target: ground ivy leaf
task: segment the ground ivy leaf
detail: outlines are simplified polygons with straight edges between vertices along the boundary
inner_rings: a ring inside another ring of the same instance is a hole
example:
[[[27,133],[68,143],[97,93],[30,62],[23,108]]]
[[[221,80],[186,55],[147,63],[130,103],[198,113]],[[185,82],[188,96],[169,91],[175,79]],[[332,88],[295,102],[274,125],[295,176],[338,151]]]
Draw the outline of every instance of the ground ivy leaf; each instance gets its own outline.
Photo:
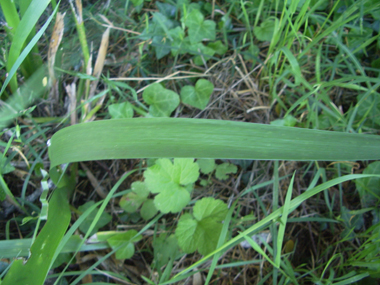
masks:
[[[195,233],[198,226],[198,222],[194,219],[193,218],[191,214],[187,213],[181,216],[178,222],[177,229],[176,227],[175,235],[177,239],[179,245],[182,250],[187,253],[193,253],[198,247],[198,240],[194,238]]]
[[[184,86],[181,90],[181,98],[183,102],[184,103],[200,109],[203,110],[207,105],[214,88],[214,86],[210,81],[203,79],[199,79],[196,84],[195,87],[191,86]]]
[[[188,192],[186,188],[172,182],[172,183],[168,184],[164,190],[154,198],[154,203],[157,209],[164,213],[168,213],[170,212],[175,213],[179,212],[189,203],[191,199],[189,191]]]
[[[169,117],[172,112],[176,109],[179,104],[179,98],[178,94],[173,91],[166,89],[159,84],[155,83],[146,88],[143,93],[143,98],[146,103],[150,105],[149,112],[152,116],[157,117]]]
[[[149,194],[149,191],[144,182],[137,181],[137,182],[132,183],[131,188],[132,192],[128,193],[125,195],[123,195],[119,202],[120,207],[124,209],[127,213],[131,213],[136,212],[143,202],[146,201]]]
[[[253,44],[251,44],[247,50],[242,52],[243,55],[245,60],[247,61],[252,60],[250,61],[256,62],[258,58],[260,50],[259,47]]]
[[[169,30],[169,34],[172,38],[173,39],[171,42],[171,53],[174,57],[175,56],[179,53],[180,53],[182,46],[183,48],[184,38],[184,32],[182,28],[180,27],[176,27],[176,28]]]
[[[203,64],[203,61],[207,61],[208,60],[215,54],[215,50],[214,50],[211,48],[207,47],[201,43],[197,43],[199,44],[193,45],[191,46],[192,50],[188,53],[193,54],[198,56],[194,57],[194,63],[199,66]]]
[[[119,202],[120,207],[125,211],[125,212],[130,213],[136,212],[138,208],[139,208],[143,201],[144,200],[140,200],[136,193],[134,193],[132,192],[122,196],[122,197]]]
[[[148,167],[146,171],[144,172],[145,182],[150,192],[160,194],[155,197],[154,202],[157,209],[164,213],[173,212],[173,213],[181,211],[187,204],[190,200],[190,193],[192,189],[192,184],[199,178],[199,167],[194,161],[194,159],[181,159],[179,158],[175,159],[173,164],[169,159],[163,158],[165,159],[158,159],[155,165]]]
[[[262,22],[260,26],[256,26],[253,31],[258,40],[263,41],[271,41],[271,39],[272,39],[275,27],[277,24],[278,20],[274,18],[269,18]]]
[[[215,40],[215,36],[216,34],[215,29],[216,25],[214,21],[208,20],[205,21],[204,18],[203,14],[198,10],[195,10],[195,9],[190,12],[185,21],[185,25],[189,28],[188,32],[191,43],[197,43],[205,39],[214,40]]]
[[[94,228],[90,234],[90,236],[96,233],[99,229],[106,225],[111,221],[112,217],[108,213],[104,212],[103,212],[99,219]],[[87,232],[97,213],[96,209],[95,211],[94,209],[81,224],[79,228],[83,233],[87,233]],[[79,207],[78,208],[79,211],[83,213],[84,212],[89,208],[94,205],[95,201],[90,201]]]
[[[140,13],[142,9],[144,0],[131,0],[132,3],[135,8],[137,13]]]
[[[165,37],[158,35],[159,36],[154,36],[152,40],[152,45],[154,46],[157,59],[160,59],[170,53],[171,49],[171,45],[170,40]]]
[[[178,183],[181,185],[186,185],[191,184],[196,182],[199,176],[199,168],[198,164],[194,162],[194,159],[180,158],[175,158],[174,161],[174,167],[175,171],[174,172],[179,174],[179,178]]]
[[[227,206],[223,201],[212,198],[205,198],[195,203],[193,210],[193,216],[188,213],[181,216],[175,233],[179,245],[184,252],[191,253],[197,249],[201,254],[206,255],[214,250],[215,250],[222,227],[222,221],[225,217],[228,210]]]
[[[220,41],[222,40],[217,40],[219,41],[211,42],[206,46],[214,50],[216,54],[222,55],[226,53],[228,49],[229,48]]]
[[[156,268],[160,268],[168,263],[170,259],[174,260],[176,258],[179,249],[176,237],[173,235],[168,236],[164,233],[160,235],[160,236],[153,240],[154,256],[154,261],[156,262],[155,266]]]
[[[174,159],[174,164],[168,159],[165,158],[161,159],[157,159],[155,165],[150,167],[144,172],[145,182],[150,192],[155,193],[159,193],[164,190],[170,183],[174,183],[178,185],[185,186],[194,183],[198,179],[199,175],[199,169],[198,165],[194,161],[194,159],[184,158],[178,158]]]
[[[210,173],[214,170],[215,170],[216,164],[214,159],[197,159],[197,163],[199,166],[201,172],[205,174],[209,174]]]
[[[170,4],[158,2],[155,2],[156,5],[159,10],[159,12],[166,16],[166,17],[170,18],[174,18],[175,16],[176,10],[177,10],[176,6]]]
[[[145,201],[140,211],[141,217],[145,220],[149,220],[154,217],[157,213],[158,212],[157,208],[156,208],[153,200],[151,199],[149,199]]]
[[[140,198],[147,198],[147,197],[149,194],[149,190],[144,182],[138,181],[131,183],[131,190],[137,194]]]
[[[132,105],[128,102],[122,102],[124,103],[120,103],[109,105],[108,109],[110,116],[111,114],[112,119],[125,118],[132,118],[134,114]]]
[[[172,182],[173,172],[174,168],[171,161],[168,159],[165,158],[157,160],[155,165],[148,167],[146,171],[144,172],[145,182],[150,192],[155,193],[159,193],[164,190],[167,185]]]
[[[237,171],[237,166],[229,163],[223,163],[221,164],[216,166],[216,168],[215,177],[220,180],[224,180],[228,179],[228,175],[226,174],[232,173],[236,173]]]
[[[193,208],[193,216],[199,221],[204,220],[208,218],[212,218],[215,222],[221,222],[225,217],[227,213],[228,209],[226,205],[223,201],[208,197],[209,198],[204,198],[196,202],[194,207]]]
[[[192,54],[196,53],[197,54],[199,53],[198,48],[197,50],[196,45],[191,44],[189,37],[185,37],[181,43],[181,49],[179,50],[179,54],[184,54],[188,53]],[[202,45],[202,43],[198,43],[201,45]],[[173,53],[173,50],[172,51]]]
[[[198,223],[197,232],[196,230],[195,236],[197,236],[198,240],[203,241],[198,243],[198,250],[200,254],[205,255],[209,254],[210,253],[216,249],[216,246],[218,242],[222,227],[222,223],[216,223],[211,219],[206,219],[199,222]]]
[[[297,121],[297,119],[291,115],[288,115],[282,119],[278,119],[271,122],[270,123],[271,125],[280,126],[285,126],[294,127],[296,125]]]
[[[134,253],[135,250],[133,242],[134,243],[140,240],[141,240],[141,235],[135,236],[137,235],[137,231],[135,230],[131,230],[126,232],[118,233],[109,238],[107,241],[112,248],[114,249],[125,243],[126,243],[123,247],[116,251],[116,258],[119,259],[127,259],[132,257]]]

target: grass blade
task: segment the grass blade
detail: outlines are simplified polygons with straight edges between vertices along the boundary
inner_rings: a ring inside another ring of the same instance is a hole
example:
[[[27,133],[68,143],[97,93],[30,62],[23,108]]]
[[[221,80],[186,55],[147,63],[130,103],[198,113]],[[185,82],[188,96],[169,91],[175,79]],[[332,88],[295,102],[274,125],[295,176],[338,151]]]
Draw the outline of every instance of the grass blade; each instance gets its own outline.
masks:
[[[292,193],[295,174],[293,174],[292,178],[289,184],[288,190],[286,195],[285,204],[284,202],[282,217],[281,215],[277,239],[277,250],[275,258],[275,263],[277,268],[279,268],[280,267],[281,257],[282,246],[284,238],[285,233],[285,229],[287,222],[288,216],[290,212],[290,205]]]
[[[60,242],[69,225],[71,217],[71,212],[69,207],[68,196],[67,194],[72,190],[69,186],[66,186],[55,190],[49,204],[48,217],[47,222],[36,239],[31,248],[31,255],[27,262],[23,265],[23,260],[18,260],[14,261],[9,271],[2,282],[1,285],[28,284],[43,284],[51,265],[51,261]]]
[[[46,21],[45,23],[39,31],[28,44],[14,63],[11,68],[9,72],[8,76],[5,81],[1,88],[0,93],[0,98],[6,87],[10,81],[16,73],[17,70],[33,48],[34,46],[37,42],[42,36],[46,30],[58,9],[58,5],[56,8]],[[33,96],[28,96],[32,99],[28,99],[29,103],[30,104],[34,98]],[[17,99],[13,99],[16,101],[17,103]],[[42,67],[39,68],[42,69]]]
[[[254,232],[267,225],[277,219],[283,214],[283,206],[263,219],[259,221],[245,231],[240,233],[235,237],[226,242],[223,246],[218,248],[214,251],[174,276],[173,279],[174,279],[190,271],[199,266],[217,253],[223,251],[225,251],[236,243],[240,241],[247,236],[251,236]],[[291,200],[289,207],[290,208],[289,212],[291,212],[296,208],[303,202],[313,196],[323,191],[324,190],[343,182],[355,179],[370,177],[380,177],[380,175],[351,174],[330,180],[314,188],[307,191],[302,194]]]
[[[349,160],[369,160],[380,159],[380,137],[373,135],[352,134],[336,132],[315,130],[248,123],[216,120],[165,118],[135,118],[133,119],[120,119],[99,121],[76,125],[65,128],[54,134],[50,141],[49,154],[52,167],[65,163],[83,161],[109,159],[178,157],[278,160],[297,160],[302,161],[315,160],[326,161]]]
[[[13,39],[12,45],[10,49],[8,58],[7,67],[9,73],[13,66],[15,64],[28,37],[31,32],[34,28],[38,20],[50,2],[50,0],[33,0],[30,4],[25,14],[21,20],[15,32]],[[17,88],[17,81],[15,75],[11,79],[11,86],[13,93]]]

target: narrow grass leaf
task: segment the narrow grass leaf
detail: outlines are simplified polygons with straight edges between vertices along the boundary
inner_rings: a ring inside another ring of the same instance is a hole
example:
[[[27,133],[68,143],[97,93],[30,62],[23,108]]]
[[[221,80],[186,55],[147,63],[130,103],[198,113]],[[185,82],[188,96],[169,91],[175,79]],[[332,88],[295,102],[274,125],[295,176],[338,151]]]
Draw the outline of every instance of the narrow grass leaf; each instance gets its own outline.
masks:
[[[227,242],[225,244],[203,258],[182,271],[173,277],[173,280],[180,276],[201,265],[218,252],[225,251],[240,241],[246,236],[250,236],[256,231],[265,226],[270,224],[274,220],[275,220],[281,216],[283,212],[283,206],[277,210],[260,221],[256,223],[245,231],[241,233]],[[380,177],[380,175],[370,175],[352,174],[330,180],[298,196],[291,201],[290,206],[290,213],[296,208],[303,202],[313,196],[323,191],[324,190],[349,180],[371,177]]]
[[[287,193],[283,209],[282,217],[280,218],[280,222],[277,239],[277,250],[275,258],[275,263],[277,268],[278,267],[280,266],[281,256],[282,245],[284,238],[285,232],[285,228],[287,223],[287,219],[290,212],[290,205],[292,193],[295,174],[296,173],[294,173],[290,182]]]
[[[48,218],[46,223],[30,249],[31,255],[25,264],[23,264],[23,260],[18,260],[14,261],[9,271],[2,282],[1,285],[27,284],[42,285],[51,266],[53,257],[60,242],[69,225],[71,217],[71,213],[68,201],[68,194],[72,189],[66,186],[55,190],[49,203]]]
[[[234,203],[229,209],[227,214],[226,217],[223,222],[223,226],[221,231],[217,245],[217,248],[221,247],[227,238],[229,226],[230,226],[232,218],[236,205],[239,200],[237,198]],[[208,270],[207,278],[205,282],[206,285],[210,282],[217,265],[217,263],[220,257],[223,253],[224,252],[219,252],[214,255],[214,256],[210,266]]]
[[[243,233],[240,233],[245,239],[252,247],[255,251],[257,251],[260,255],[264,256],[264,258],[276,268],[279,268],[269,257],[261,247],[250,237],[245,234],[245,232],[241,232]]]
[[[9,73],[18,58],[25,43],[27,38],[31,32],[34,28],[38,20],[50,2],[50,0],[33,0],[30,4],[25,14],[22,18],[16,30],[14,35],[12,44],[9,53],[7,64],[7,69]],[[16,91],[15,86],[17,89],[17,84],[16,77],[12,77],[10,82],[13,82],[11,86],[13,91]]]
[[[67,232],[63,238],[62,238],[53,258],[52,259],[52,264],[56,258],[63,248],[73,235],[74,233],[90,214],[96,209],[98,205],[101,205],[95,216],[93,221],[80,244],[78,246],[75,253],[72,258],[72,259],[66,266],[63,272],[67,269],[71,262],[75,257],[76,254],[84,244],[90,233],[95,227],[97,222],[104,211],[106,207],[116,191],[127,177],[135,171],[131,171],[124,174],[117,182],[110,191],[107,196],[104,200],[96,203],[86,210],[73,225]],[[59,281],[59,277],[57,281]]]
[[[0,0],[0,5],[3,12],[3,14],[7,24],[5,25],[4,25],[7,32],[11,39],[12,41],[15,32],[20,22],[19,15],[18,15],[15,3],[11,0],[2,0],[1,2]]]
[[[57,6],[53,12],[46,21],[45,23],[39,31],[24,49],[20,55],[19,55],[10,69],[10,71],[8,71],[8,75],[1,89],[0,93],[0,97],[9,83],[24,60],[33,48],[39,39],[42,37],[53,18],[58,9],[58,4]],[[31,96],[31,99],[28,100],[28,102],[32,102],[32,100],[38,95]]]
[[[18,239],[4,240],[0,241],[0,258],[10,258],[26,257],[29,255],[32,242],[32,238],[27,238],[23,239]],[[77,235],[73,235],[68,239],[66,244],[58,251],[61,253],[73,253],[77,251],[81,252],[86,251],[100,250],[110,248],[107,242],[102,242],[100,241],[96,243],[90,243],[86,244],[81,242],[84,240]]]

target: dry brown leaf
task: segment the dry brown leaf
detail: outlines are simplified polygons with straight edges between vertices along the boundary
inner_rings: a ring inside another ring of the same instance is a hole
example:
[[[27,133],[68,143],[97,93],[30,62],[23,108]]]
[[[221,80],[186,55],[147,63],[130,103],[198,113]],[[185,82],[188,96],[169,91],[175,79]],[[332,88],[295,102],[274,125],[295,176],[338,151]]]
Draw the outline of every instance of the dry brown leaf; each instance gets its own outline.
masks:
[[[109,38],[110,28],[107,28],[105,32],[103,33],[101,43],[98,51],[98,55],[96,60],[95,65],[93,72],[93,76],[97,78],[97,80],[91,82],[90,92],[89,94],[89,98],[91,98],[94,96],[99,80],[101,74],[104,66],[105,60],[107,53],[109,42]]]
[[[52,86],[52,88],[51,99],[55,102],[59,101],[58,100],[58,83],[55,77],[54,70],[55,60],[57,51],[62,39],[64,30],[64,21],[65,13],[62,13],[64,14],[58,12],[56,16],[56,19],[51,39],[49,44],[48,55],[48,69],[50,81],[50,86]]]

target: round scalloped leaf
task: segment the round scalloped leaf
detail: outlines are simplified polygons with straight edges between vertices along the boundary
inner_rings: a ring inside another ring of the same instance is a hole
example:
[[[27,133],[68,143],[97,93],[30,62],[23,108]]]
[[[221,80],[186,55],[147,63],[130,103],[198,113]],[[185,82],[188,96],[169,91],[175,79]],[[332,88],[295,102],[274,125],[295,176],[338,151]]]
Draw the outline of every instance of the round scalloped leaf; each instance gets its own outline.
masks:
[[[125,245],[116,251],[116,258],[119,259],[128,259],[132,257],[135,251],[134,244],[135,243],[142,239],[141,235],[136,236],[138,231],[134,230],[130,230],[130,231],[118,233],[107,239],[107,241],[113,249],[118,247],[123,244]]]
[[[197,162],[199,166],[201,172],[205,174],[208,174],[215,170],[216,166],[215,161],[214,159],[197,159]]]
[[[126,118],[132,118],[134,114],[134,112],[132,106],[129,102],[122,102],[124,103],[120,103],[109,105],[108,109],[109,113],[113,119]]]
[[[193,186],[192,184],[199,178],[199,168],[198,164],[194,162],[194,159],[186,159],[176,158],[173,163],[168,159],[165,158],[156,160],[156,164],[150,167],[144,172],[145,182],[151,193],[160,193],[154,198],[154,202],[157,209],[164,213],[173,212],[171,213],[179,212],[187,205],[190,200],[190,193]]]
[[[193,210],[193,215],[187,214],[182,215],[179,221],[175,234],[179,245],[184,252],[191,253],[198,249],[199,253],[206,255],[215,250],[220,234],[222,227],[222,220],[224,220],[228,211],[227,205],[223,201],[212,198],[203,198],[195,203]]]
[[[190,201],[191,199],[189,191],[186,188],[172,182],[168,184],[164,190],[154,198],[154,203],[157,209],[164,213],[170,213],[168,212],[176,213],[180,212]]]
[[[226,174],[232,173],[236,173],[237,171],[237,166],[229,163],[223,163],[221,164],[216,166],[216,168],[215,177],[220,180],[224,180],[228,179],[228,175]]]
[[[227,52],[228,48],[227,46],[223,44],[221,40],[217,40],[219,41],[211,42],[206,46],[214,50],[216,54],[221,55],[225,54]]]
[[[144,183],[140,181],[135,181],[137,182],[132,183],[131,188],[132,192],[128,193],[125,195],[123,195],[119,202],[120,207],[124,209],[127,213],[132,213],[136,212],[143,202],[146,201],[149,194],[149,191],[145,183]]]
[[[154,217],[157,213],[158,212],[157,208],[156,208],[153,200],[151,199],[147,199],[149,200],[146,200],[141,208],[140,213],[141,217],[145,220],[149,220]]]
[[[269,18],[262,22],[260,26],[256,26],[253,31],[254,31],[254,34],[258,40],[263,41],[271,41],[274,31],[276,24],[277,21],[278,23],[278,20],[274,18]]]
[[[161,84],[155,83],[146,88],[143,93],[143,98],[146,103],[150,105],[149,112],[152,116],[157,117],[169,117],[174,110],[176,109],[179,104],[179,98],[178,94],[171,90],[164,88]]]

